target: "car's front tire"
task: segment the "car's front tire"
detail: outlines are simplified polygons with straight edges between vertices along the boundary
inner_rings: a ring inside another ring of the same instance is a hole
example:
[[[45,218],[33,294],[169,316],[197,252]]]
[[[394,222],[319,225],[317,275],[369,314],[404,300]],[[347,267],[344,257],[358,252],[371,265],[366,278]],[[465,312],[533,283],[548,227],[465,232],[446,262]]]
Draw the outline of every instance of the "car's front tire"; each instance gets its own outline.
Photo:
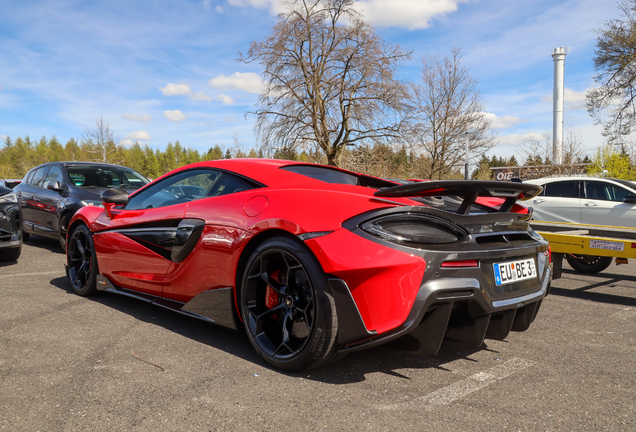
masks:
[[[0,249],[0,261],[5,261],[9,262],[13,261],[17,261],[21,254],[21,252],[22,246],[20,245],[21,246],[4,249]]]
[[[80,224],[73,231],[69,239],[67,254],[68,276],[73,289],[78,295],[85,296],[89,296],[97,293],[96,283],[96,279],[98,272],[98,267],[93,243],[92,234],[86,225]]]
[[[251,343],[267,363],[281,370],[292,371],[317,367],[331,360],[337,347],[336,339],[338,328],[335,303],[327,288],[327,279],[319,263],[310,251],[303,244],[283,236],[270,238],[255,249],[248,261],[242,280],[240,295],[240,308],[246,332]]]
[[[577,255],[567,254],[566,259],[569,265],[577,272],[587,274],[595,274],[607,269],[612,262],[612,258],[610,257],[593,256],[583,255]]]

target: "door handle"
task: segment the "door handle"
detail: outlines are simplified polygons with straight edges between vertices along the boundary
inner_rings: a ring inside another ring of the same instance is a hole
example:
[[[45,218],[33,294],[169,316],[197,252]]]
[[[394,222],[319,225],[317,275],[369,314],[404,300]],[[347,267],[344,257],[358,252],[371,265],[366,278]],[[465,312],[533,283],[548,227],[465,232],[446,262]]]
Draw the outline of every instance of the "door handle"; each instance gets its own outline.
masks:
[[[586,201],[585,206],[597,206],[600,204],[593,202],[587,202]]]
[[[534,202],[532,203],[541,203],[546,201],[543,199],[536,199],[532,201]]]

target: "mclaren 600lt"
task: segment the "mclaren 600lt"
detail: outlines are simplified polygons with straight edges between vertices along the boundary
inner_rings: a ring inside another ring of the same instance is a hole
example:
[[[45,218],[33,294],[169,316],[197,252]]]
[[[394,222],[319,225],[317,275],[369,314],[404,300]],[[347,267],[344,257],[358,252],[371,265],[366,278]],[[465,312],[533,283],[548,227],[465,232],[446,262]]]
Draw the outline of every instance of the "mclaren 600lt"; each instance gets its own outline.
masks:
[[[317,367],[338,359],[346,353],[372,347],[410,334],[420,355],[435,355],[444,343],[477,349],[486,338],[505,339],[511,331],[524,331],[530,326],[551,283],[548,243],[528,226],[532,213],[512,211],[516,201],[531,198],[542,191],[540,186],[518,183],[483,181],[434,181],[404,184],[325,166],[290,161],[237,159],[202,162],[179,168],[128,195],[125,190],[115,187],[102,192],[103,207],[85,206],[77,212],[69,225],[67,240],[67,274],[75,293],[85,296],[104,291],[126,295],[234,329],[244,328],[251,343],[265,361],[277,368],[290,371]],[[484,205],[497,197],[497,206]]]

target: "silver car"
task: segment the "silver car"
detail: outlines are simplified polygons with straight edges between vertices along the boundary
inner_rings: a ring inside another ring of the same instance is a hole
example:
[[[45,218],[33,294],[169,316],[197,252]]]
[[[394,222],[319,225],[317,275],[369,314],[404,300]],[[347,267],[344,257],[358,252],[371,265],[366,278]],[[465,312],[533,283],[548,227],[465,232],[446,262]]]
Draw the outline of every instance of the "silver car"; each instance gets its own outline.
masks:
[[[528,203],[534,208],[533,216],[536,220],[623,227],[636,227],[636,182],[607,178],[574,177],[548,178],[524,181],[524,182],[543,186],[543,192]]]

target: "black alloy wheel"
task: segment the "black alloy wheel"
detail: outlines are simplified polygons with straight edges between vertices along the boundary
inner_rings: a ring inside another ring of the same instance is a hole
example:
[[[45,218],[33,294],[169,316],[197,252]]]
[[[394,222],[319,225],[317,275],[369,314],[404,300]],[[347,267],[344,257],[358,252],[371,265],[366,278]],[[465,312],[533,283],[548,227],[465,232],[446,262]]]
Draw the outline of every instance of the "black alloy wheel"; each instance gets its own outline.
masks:
[[[88,296],[96,293],[96,277],[98,273],[97,263],[91,231],[84,225],[79,225],[74,230],[69,238],[67,254],[68,274],[69,279],[74,291],[81,296]]]
[[[596,274],[608,268],[612,262],[612,258],[608,257],[581,255],[566,254],[566,259],[569,265],[577,272],[587,274]]]
[[[291,239],[284,237],[274,237],[262,244],[254,251],[247,264],[243,279],[241,294],[241,311],[246,331],[251,342],[255,348],[269,364],[283,370],[291,371],[316,367],[333,358],[333,353],[336,349],[337,321],[333,298],[326,290],[327,282],[326,277],[315,257],[302,245]]]

